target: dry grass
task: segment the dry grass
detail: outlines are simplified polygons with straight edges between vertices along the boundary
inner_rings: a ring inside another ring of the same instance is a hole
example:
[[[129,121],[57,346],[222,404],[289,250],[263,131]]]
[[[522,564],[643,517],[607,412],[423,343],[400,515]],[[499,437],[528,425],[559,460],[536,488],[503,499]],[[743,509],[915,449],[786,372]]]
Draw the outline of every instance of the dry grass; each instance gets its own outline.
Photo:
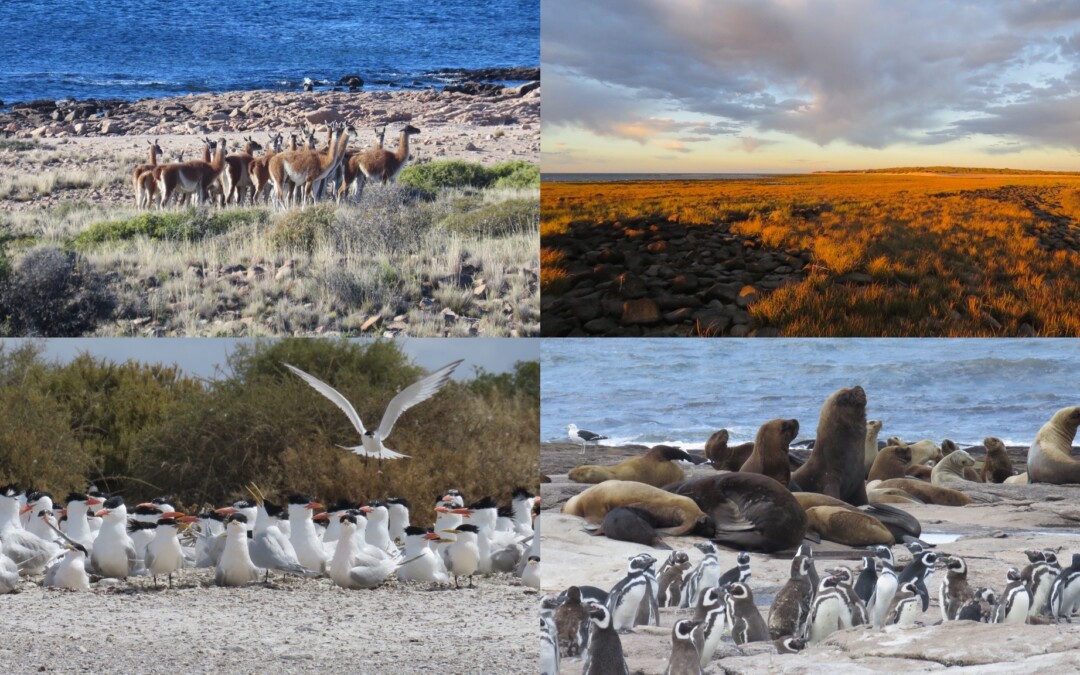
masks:
[[[757,326],[775,326],[786,336],[985,336],[1033,334],[1051,336],[1080,336],[1080,264],[1080,177],[1031,175],[938,175],[838,174],[782,177],[753,181],[544,184],[540,237],[564,233],[572,221],[603,223],[644,215],[678,219],[680,223],[707,226],[725,222],[738,234],[760,236],[767,246],[811,251],[815,272],[802,282],[778,289],[750,307]],[[563,293],[568,286],[556,251],[541,250],[543,292]],[[849,273],[868,274],[869,283],[850,283]]]

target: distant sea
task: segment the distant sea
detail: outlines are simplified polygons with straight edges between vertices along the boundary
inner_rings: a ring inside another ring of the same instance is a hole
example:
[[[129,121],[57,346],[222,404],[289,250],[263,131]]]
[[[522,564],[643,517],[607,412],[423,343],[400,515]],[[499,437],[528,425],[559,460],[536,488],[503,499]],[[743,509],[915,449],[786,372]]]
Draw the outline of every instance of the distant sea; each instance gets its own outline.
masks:
[[[638,181],[655,181],[659,180],[670,181],[711,180],[741,180],[765,178],[771,174],[727,173],[542,173],[541,182],[615,182]]]
[[[305,78],[333,83],[349,73],[361,76],[367,89],[417,88],[446,83],[446,78],[433,72],[440,69],[533,66],[539,65],[540,0],[441,0],[432,3],[409,0],[332,1],[328,0],[244,0],[149,3],[132,0],[87,0],[81,1],[0,0],[0,20],[5,37],[0,42],[0,98],[5,104],[36,99],[138,98],[251,89],[299,89]]]
[[[1040,427],[1061,407],[1080,405],[1080,351],[1075,340],[963,339],[743,339],[708,340],[694,339],[545,339],[541,347],[541,439],[564,441],[567,423],[611,437],[605,444],[638,443],[648,445],[668,442],[701,449],[711,433],[725,427],[735,441],[752,441],[760,424],[775,418],[796,418],[801,424],[799,439],[814,438],[819,411],[827,396],[839,388],[860,385],[868,392],[867,416],[884,420],[883,439],[895,435],[909,440],[950,438],[964,445],[979,444],[990,434],[1014,445],[1028,445]]]

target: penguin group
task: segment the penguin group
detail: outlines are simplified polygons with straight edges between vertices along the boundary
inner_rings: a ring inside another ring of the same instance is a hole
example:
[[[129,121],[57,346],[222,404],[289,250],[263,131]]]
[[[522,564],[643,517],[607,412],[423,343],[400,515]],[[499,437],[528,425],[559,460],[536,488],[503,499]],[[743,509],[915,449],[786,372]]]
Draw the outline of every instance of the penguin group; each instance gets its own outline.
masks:
[[[0,486],[0,594],[18,591],[22,578],[40,578],[43,586],[84,592],[103,579],[126,580],[130,577],[149,577],[156,588],[163,577],[171,588],[175,576],[190,568],[210,568],[217,586],[238,586],[269,579],[271,574],[311,578],[326,577],[344,589],[374,589],[393,576],[400,582],[419,582],[441,586],[474,586],[476,576],[513,573],[527,586],[539,588],[539,538],[532,528],[539,499],[523,487],[514,489],[510,504],[502,508],[491,496],[467,504],[459,490],[449,489],[434,500],[434,528],[423,528],[410,524],[410,505],[403,497],[365,502],[342,500],[325,507],[309,495],[294,493],[272,502],[255,484],[247,487],[250,498],[190,515],[176,509],[174,499],[164,496],[129,508],[122,496],[105,494],[92,486],[86,493],[72,493],[59,503],[47,492]]]
[[[703,555],[693,565],[686,551],[671,551],[662,563],[647,551],[629,557],[624,575],[606,590],[593,586],[572,586],[557,596],[545,595],[541,602],[541,673],[556,675],[565,659],[583,659],[585,675],[621,674],[631,672],[623,653],[620,635],[634,632],[635,626],[660,626],[660,608],[672,608],[677,614],[671,627],[671,646],[666,675],[701,675],[726,637],[736,645],[771,642],[777,654],[792,654],[821,641],[840,629],[855,628],[877,631],[893,625],[907,626],[934,623],[939,619],[930,609],[932,597],[937,600],[941,621],[973,621],[987,623],[1043,623],[1071,620],[1080,608],[1080,554],[1073,554],[1071,566],[1062,569],[1053,550],[1026,550],[1029,566],[1006,570],[1004,590],[969,585],[967,563],[962,557],[939,552],[916,538],[904,544],[912,560],[902,565],[895,559],[892,547],[881,545],[868,548],[858,574],[843,564],[819,572],[811,545],[802,544],[791,560],[790,575],[767,609],[757,607],[751,585],[751,557],[741,551],[724,572],[719,552],[711,542],[694,545]]]

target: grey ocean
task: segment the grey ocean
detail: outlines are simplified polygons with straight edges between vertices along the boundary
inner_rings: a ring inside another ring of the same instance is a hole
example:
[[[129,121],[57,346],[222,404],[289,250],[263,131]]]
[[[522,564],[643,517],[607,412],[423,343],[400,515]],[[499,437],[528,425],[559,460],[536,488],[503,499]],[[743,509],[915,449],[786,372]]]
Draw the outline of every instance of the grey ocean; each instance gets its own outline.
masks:
[[[842,387],[860,385],[867,391],[869,417],[884,420],[883,436],[897,435],[909,440],[950,438],[962,444],[978,444],[987,435],[999,436],[1009,444],[1025,445],[1058,408],[1080,404],[1080,349],[1073,340],[895,339],[700,340],[692,339],[544,340],[541,351],[542,377],[541,433],[543,441],[566,439],[565,427],[568,423],[612,437],[607,443],[677,443],[699,449],[712,432],[726,427],[736,441],[752,440],[760,423],[779,417],[799,419],[802,439],[814,437],[819,410],[827,395]]]

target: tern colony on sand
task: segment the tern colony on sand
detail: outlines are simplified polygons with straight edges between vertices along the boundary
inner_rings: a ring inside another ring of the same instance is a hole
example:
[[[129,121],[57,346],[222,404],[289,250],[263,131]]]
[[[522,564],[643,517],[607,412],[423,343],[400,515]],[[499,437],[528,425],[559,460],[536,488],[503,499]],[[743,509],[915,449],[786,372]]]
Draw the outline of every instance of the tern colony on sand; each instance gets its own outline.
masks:
[[[723,637],[736,645],[770,640],[779,654],[795,653],[841,629],[883,630],[885,626],[938,622],[937,612],[928,613],[932,594],[937,600],[942,621],[966,620],[985,623],[1032,623],[1069,622],[1080,608],[1080,554],[1073,554],[1071,566],[1062,568],[1054,551],[1027,550],[1028,566],[1008,569],[997,582],[1005,582],[1002,592],[969,584],[965,559],[934,550],[914,537],[905,545],[912,560],[901,567],[889,546],[870,547],[858,575],[842,564],[819,577],[810,545],[800,546],[791,562],[791,575],[767,609],[755,606],[750,585],[750,556],[743,551],[732,568],[718,577],[717,552],[713,543],[696,545],[705,555],[693,566],[685,552],[673,550],[657,570],[657,559],[647,552],[630,557],[626,573],[619,579],[609,579],[608,590],[594,586],[572,586],[558,596],[541,597],[541,673],[557,675],[560,665],[566,673],[567,659],[584,659],[585,675],[629,673],[618,634],[634,632],[634,625],[660,625],[658,607],[673,607],[680,615],[673,618],[671,659],[667,673],[700,673],[709,665]],[[936,571],[942,579],[935,586],[931,580]]]
[[[50,494],[32,490],[24,492],[10,485],[0,488],[0,593],[17,591],[21,579],[42,576],[42,586],[79,591],[89,591],[93,580],[151,577],[156,588],[160,576],[167,577],[171,588],[174,576],[189,568],[212,568],[217,586],[237,586],[268,579],[271,572],[302,577],[328,577],[338,586],[349,589],[377,588],[393,575],[400,581],[446,585],[467,578],[471,587],[475,575],[510,573],[522,578],[524,585],[539,587],[539,539],[532,527],[539,500],[523,488],[515,489],[510,506],[503,509],[489,496],[467,505],[460,492],[452,489],[435,499],[435,526],[431,530],[411,525],[409,503],[401,498],[363,503],[343,499],[327,509],[306,494],[287,495],[287,509],[269,500],[255,484],[247,487],[252,498],[190,516],[173,509],[170,497],[141,503],[130,513],[121,495],[70,494],[63,505],[54,504]]]
[[[598,444],[600,440],[605,440],[609,437],[589,431],[578,429],[574,423],[567,426],[568,436],[573,442],[582,444],[582,454],[584,454],[587,444],[591,442]]]

